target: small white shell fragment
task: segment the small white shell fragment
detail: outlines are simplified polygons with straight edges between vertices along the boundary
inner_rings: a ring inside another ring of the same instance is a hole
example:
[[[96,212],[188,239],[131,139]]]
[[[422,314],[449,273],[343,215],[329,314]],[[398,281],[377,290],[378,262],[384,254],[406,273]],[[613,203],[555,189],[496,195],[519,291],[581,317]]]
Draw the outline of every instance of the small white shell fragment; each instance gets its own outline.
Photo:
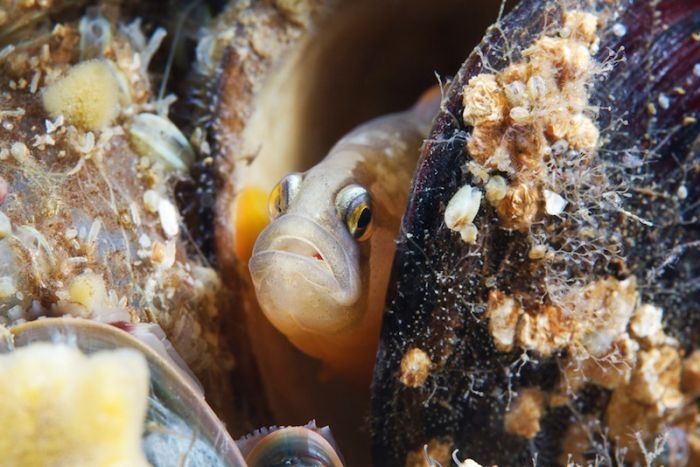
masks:
[[[688,191],[686,186],[684,185],[680,185],[677,191],[677,197],[682,200],[686,199],[688,195]]]
[[[10,150],[10,154],[14,157],[17,162],[24,162],[28,157],[30,153],[28,148],[25,143],[21,142],[16,142],[12,144]]]
[[[495,206],[506,196],[507,192],[507,181],[501,176],[497,175],[492,177],[491,177],[485,186],[485,194],[486,198],[491,205]]]
[[[481,191],[469,185],[465,185],[456,192],[447,205],[444,215],[445,224],[452,230],[459,231],[468,225],[472,223],[479,209],[481,201],[482,195]]]
[[[157,212],[161,197],[156,191],[152,190],[146,190],[143,195],[144,206],[146,210],[153,213]]]
[[[13,278],[10,276],[4,276],[0,278],[0,300],[4,300],[11,297],[17,292],[16,287]]]
[[[664,93],[660,93],[658,97],[658,101],[661,108],[665,110],[669,108],[670,106],[670,98]]]
[[[617,23],[613,25],[612,30],[613,34],[614,34],[618,37],[622,37],[626,34],[627,30],[627,29],[624,24],[619,23]]]
[[[146,248],[150,247],[152,243],[150,238],[144,233],[142,233],[139,238],[139,244],[142,248]]]
[[[129,131],[135,149],[141,156],[148,156],[163,163],[168,168],[179,171],[185,171],[194,160],[195,156],[191,145],[179,129],[169,120],[158,115],[147,113],[142,113],[135,116]]]
[[[178,214],[174,205],[168,199],[161,199],[158,205],[158,212],[162,228],[167,237],[175,237],[179,232]]]
[[[700,63],[696,63],[694,66],[693,71],[694,75],[700,77]]]
[[[141,217],[139,213],[139,211],[137,203],[133,201],[132,201],[130,202],[129,203],[129,209],[132,221],[137,227],[141,226]]]
[[[557,216],[563,212],[568,203],[565,199],[558,194],[548,190],[544,190],[545,206],[545,210],[547,214]]]
[[[0,240],[12,234],[12,223],[7,215],[0,211]]]

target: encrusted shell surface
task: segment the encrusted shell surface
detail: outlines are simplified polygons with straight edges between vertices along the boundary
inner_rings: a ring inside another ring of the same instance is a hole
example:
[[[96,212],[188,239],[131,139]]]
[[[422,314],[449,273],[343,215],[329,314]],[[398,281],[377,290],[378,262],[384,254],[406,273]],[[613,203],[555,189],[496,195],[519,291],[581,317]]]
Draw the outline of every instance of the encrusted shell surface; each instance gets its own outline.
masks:
[[[220,305],[229,299],[218,274],[191,245],[177,206],[175,184],[189,176],[184,172],[194,155],[189,142],[167,117],[174,96],[156,96],[148,68],[166,32],[160,27],[148,35],[136,17],[154,5],[126,5],[116,1],[82,17],[81,8],[68,8],[84,2],[48,2],[0,2],[0,42],[0,279],[0,324],[10,326],[48,316],[71,315],[102,322],[157,323],[206,387],[210,401],[234,428],[244,431],[251,429],[245,416],[237,416],[244,406],[230,402],[238,399],[234,385],[243,388],[242,378],[230,378],[235,366],[232,348],[245,340],[233,331],[226,340],[217,334],[223,320]],[[147,126],[151,132],[141,146],[133,144],[128,131]],[[245,368],[245,353],[236,362]]]
[[[543,2],[524,0],[491,31],[455,77],[419,163],[400,238],[387,305],[373,387],[373,454],[376,465],[401,465],[433,459],[445,466],[454,450],[485,465],[547,465],[651,462],[657,446],[661,462],[669,449],[690,455],[677,457],[680,466],[698,464],[697,400],[690,384],[700,329],[698,302],[698,163],[699,59],[700,2],[694,1]],[[473,222],[479,231],[475,243],[467,243],[445,225],[444,208],[463,185],[483,186],[496,177],[506,180],[506,192],[482,204]],[[404,361],[418,351],[427,358],[419,384],[407,384]],[[563,106],[545,105],[559,99],[564,92],[568,98]],[[557,85],[547,84],[548,72],[558,75]]]

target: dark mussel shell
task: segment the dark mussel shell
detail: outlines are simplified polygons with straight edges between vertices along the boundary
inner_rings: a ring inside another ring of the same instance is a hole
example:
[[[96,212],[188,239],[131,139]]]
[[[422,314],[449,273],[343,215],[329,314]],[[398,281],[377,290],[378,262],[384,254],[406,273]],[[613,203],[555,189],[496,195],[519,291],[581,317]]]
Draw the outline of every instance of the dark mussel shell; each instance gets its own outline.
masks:
[[[598,107],[597,123],[601,136],[597,155],[609,181],[625,186],[618,204],[613,205],[602,198],[593,216],[600,227],[597,236],[617,254],[562,264],[562,274],[581,279],[636,277],[640,300],[664,309],[664,332],[677,340],[680,354],[687,357],[700,343],[699,285],[700,239],[698,188],[700,181],[700,147],[698,115],[700,108],[700,2],[696,0],[544,2],[540,0],[523,0],[490,31],[476,52],[471,54],[452,82],[419,162],[398,245],[373,384],[373,456],[376,465],[404,465],[414,452],[425,458],[435,446],[443,447],[442,465],[452,462],[449,454],[459,448],[459,458],[471,458],[485,465],[557,465],[567,463],[564,439],[568,429],[585,418],[597,426],[579,458],[608,465],[624,462],[624,455],[606,435],[605,410],[612,392],[594,384],[586,384],[563,405],[547,407],[541,418],[539,432],[531,440],[511,434],[504,429],[504,418],[518,394],[531,387],[550,394],[561,383],[565,349],[546,356],[516,348],[505,353],[496,349],[484,316],[490,289],[497,288],[522,300],[547,304],[547,275],[527,256],[531,243],[527,233],[506,229],[499,225],[495,209],[483,201],[475,222],[479,227],[479,241],[469,246],[445,226],[443,215],[447,202],[462,185],[476,183],[464,167],[471,158],[465,144],[473,129],[462,122],[462,88],[475,76],[488,70],[501,70],[546,30],[560,24],[563,8],[600,13],[598,62],[611,62],[611,68],[590,83],[590,102]],[[401,362],[409,350],[422,348],[431,363],[422,385],[401,381]],[[696,465],[686,456],[675,465]]]

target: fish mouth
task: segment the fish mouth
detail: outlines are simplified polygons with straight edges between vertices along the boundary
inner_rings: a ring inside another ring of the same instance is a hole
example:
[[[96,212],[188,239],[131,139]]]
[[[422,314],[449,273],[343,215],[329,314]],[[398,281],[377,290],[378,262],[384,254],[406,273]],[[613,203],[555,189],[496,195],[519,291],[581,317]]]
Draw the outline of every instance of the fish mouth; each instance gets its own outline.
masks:
[[[262,232],[255,245],[249,264],[249,269],[258,299],[264,312],[278,329],[283,330],[292,321],[301,328],[327,331],[337,328],[350,319],[350,309],[360,298],[360,280],[354,244],[344,245],[317,222],[306,217],[294,214],[287,214],[277,219]]]

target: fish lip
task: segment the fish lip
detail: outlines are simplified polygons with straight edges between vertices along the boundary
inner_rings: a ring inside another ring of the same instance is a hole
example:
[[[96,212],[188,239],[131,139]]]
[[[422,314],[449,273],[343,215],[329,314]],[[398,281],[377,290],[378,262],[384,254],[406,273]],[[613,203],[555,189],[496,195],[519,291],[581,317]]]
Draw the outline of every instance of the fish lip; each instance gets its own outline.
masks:
[[[329,267],[310,257],[281,250],[267,250],[256,253],[249,261],[249,269],[257,290],[258,284],[263,281],[267,274],[274,273],[275,262],[283,261],[287,263],[296,262],[303,265],[305,273],[303,275],[300,269],[298,274],[303,277],[305,281],[318,289],[325,290],[335,297],[341,297],[343,294],[342,286],[336,279]],[[310,278],[319,276],[327,280],[316,281]]]
[[[316,221],[298,214],[285,214],[266,227],[259,236],[254,247],[248,266],[256,289],[268,274],[274,273],[274,262],[280,260],[285,262],[296,261],[306,269],[306,274],[300,269],[299,274],[308,283],[320,290],[324,290],[341,306],[352,306],[360,297],[360,283],[357,262],[353,257],[356,253],[354,244],[346,246]],[[321,257],[321,262],[312,256],[283,249],[285,241],[290,240],[305,244]],[[314,281],[309,276],[322,280]]]
[[[326,259],[323,252],[318,249],[312,242],[298,236],[286,234],[288,235],[280,235],[272,241],[269,249],[259,252],[259,254],[274,252],[284,256],[307,260],[309,266],[320,267],[332,275],[333,271]],[[293,242],[304,244],[316,253],[313,257],[291,251],[285,250],[284,244],[290,240]],[[320,260],[315,257],[316,256],[320,256]]]

